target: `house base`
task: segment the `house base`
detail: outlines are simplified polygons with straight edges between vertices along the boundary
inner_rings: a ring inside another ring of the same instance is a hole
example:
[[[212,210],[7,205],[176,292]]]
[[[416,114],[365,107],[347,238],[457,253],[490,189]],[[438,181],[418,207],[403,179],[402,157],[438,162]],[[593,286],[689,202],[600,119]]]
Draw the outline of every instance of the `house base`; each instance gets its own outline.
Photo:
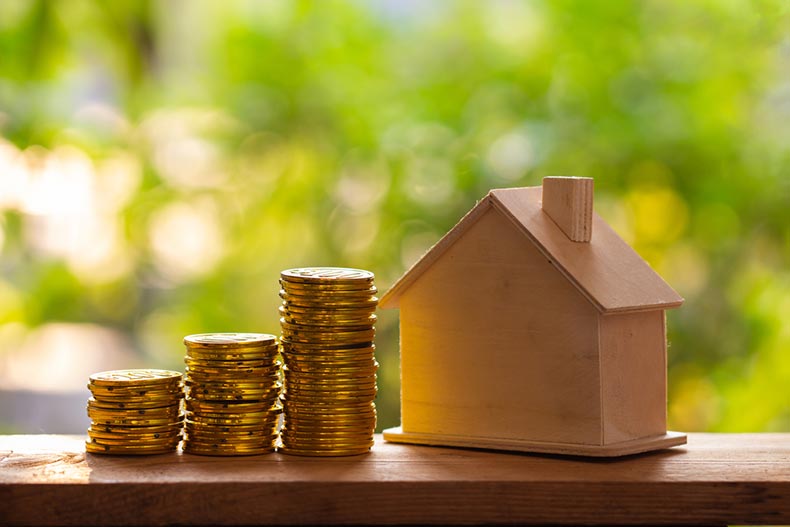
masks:
[[[437,434],[404,432],[401,427],[383,430],[384,439],[391,442],[406,443],[436,446],[445,446],[516,451],[555,454],[601,457],[615,457],[641,453],[669,448],[674,446],[686,444],[688,438],[685,434],[677,432],[668,432],[662,435],[643,438],[606,445],[592,445],[523,440]]]

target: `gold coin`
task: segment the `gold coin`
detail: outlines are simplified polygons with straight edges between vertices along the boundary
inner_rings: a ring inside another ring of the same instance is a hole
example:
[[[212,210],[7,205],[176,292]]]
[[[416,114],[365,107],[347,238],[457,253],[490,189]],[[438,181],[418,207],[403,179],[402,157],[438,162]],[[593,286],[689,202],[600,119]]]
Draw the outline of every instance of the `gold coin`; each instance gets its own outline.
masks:
[[[260,425],[276,422],[283,411],[280,407],[260,412],[250,412],[234,414],[228,413],[187,412],[186,419],[189,424],[193,424],[210,426],[239,424]],[[246,420],[251,422],[245,423],[233,423],[240,420]],[[226,420],[232,422],[221,422]]]
[[[211,401],[205,401],[193,399],[189,399],[186,403],[187,410],[192,410],[203,411],[213,413],[237,413],[252,412],[275,411],[272,407],[272,403],[267,401],[265,402],[239,403],[224,401],[217,402]]]
[[[178,383],[162,387],[158,386],[152,387],[123,387],[111,386],[107,387],[90,384],[86,385],[95,397],[108,397],[139,398],[143,399],[151,397],[158,398],[173,396],[178,397],[182,391],[182,384]]]
[[[332,431],[337,431],[346,429],[350,429],[372,431],[375,427],[377,421],[375,416],[371,417],[365,417],[343,416],[343,419],[333,418],[329,419],[321,416],[306,417],[299,415],[286,414],[284,420],[284,425],[290,429],[297,431],[313,431],[317,430]]]
[[[179,435],[181,431],[181,427],[170,430],[166,432],[149,432],[127,433],[108,432],[104,430],[92,427],[87,430],[89,437],[109,439],[114,439],[127,438],[133,440],[153,440],[169,438],[174,438]]]
[[[328,333],[314,333],[310,334],[304,333],[297,333],[287,330],[283,330],[283,338],[288,340],[288,342],[300,343],[329,348],[337,348],[344,347],[350,344],[368,344],[372,342],[374,337],[373,331],[359,332],[356,335],[352,334]]]
[[[375,348],[369,345],[361,345],[353,348],[345,347],[328,347],[319,345],[319,346],[294,342],[283,347],[282,355],[285,363],[287,359],[310,361],[342,362],[369,361],[375,360],[374,356]]]
[[[98,414],[129,416],[140,415],[170,415],[178,413],[180,406],[180,399],[172,403],[165,406],[149,407],[143,407],[129,406],[125,408],[114,407],[108,408],[101,405],[106,404],[93,398],[89,398],[86,407],[88,410]]]
[[[291,384],[284,387],[281,393],[286,400],[294,402],[302,402],[311,401],[317,399],[336,402],[341,400],[354,399],[361,403],[372,402],[376,396],[377,392],[375,385],[372,387],[345,387],[333,388]]]
[[[264,388],[270,386],[278,379],[273,375],[270,377],[263,377],[258,379],[254,378],[250,379],[217,379],[209,381],[199,381],[192,379],[188,379],[185,384],[189,387],[194,388],[196,387],[201,388],[203,387],[213,389],[249,389]]]
[[[341,374],[359,372],[370,372],[367,374],[375,374],[378,370],[378,365],[375,359],[370,359],[350,361],[328,361],[308,359],[297,359],[289,356],[286,360],[286,368],[291,372],[312,372],[317,374],[322,373],[334,373]]]
[[[354,283],[348,283],[344,284],[339,282],[319,281],[309,283],[285,279],[281,276],[278,282],[282,288],[314,292],[343,292],[366,291],[375,288],[373,281],[361,281]]]
[[[304,434],[339,434],[348,433],[357,434],[362,433],[373,434],[373,427],[368,425],[375,422],[375,418],[344,421],[330,420],[326,421],[309,419],[299,419],[289,416],[285,419],[283,429],[288,429],[291,433]]]
[[[379,301],[378,297],[374,296],[363,299],[318,298],[297,296],[281,290],[279,295],[283,300],[283,306],[289,309],[299,307],[316,309],[321,311],[335,309],[348,309],[367,310],[372,314],[377,306]]]
[[[128,445],[129,446],[163,446],[180,441],[182,436],[179,434],[177,435],[160,437],[156,439],[152,438],[140,438],[123,436],[107,437],[90,436],[89,438],[92,443],[105,445],[118,446]]]
[[[190,441],[217,444],[234,444],[241,445],[253,442],[266,442],[273,443],[278,437],[278,433],[276,427],[270,427],[265,429],[244,431],[220,432],[201,429],[187,429],[185,435],[185,440]]]
[[[281,305],[278,309],[281,316],[281,320],[293,324],[341,327],[350,326],[373,326],[377,320],[376,314],[367,314],[352,316],[342,315],[302,313],[293,313]]]
[[[303,433],[320,431],[327,432],[336,432],[352,430],[361,430],[370,433],[375,429],[376,421],[376,417],[361,419],[336,419],[304,418],[287,415],[284,421],[284,426],[295,432],[303,432]]]
[[[268,454],[274,451],[274,446],[266,446],[258,448],[241,448],[226,446],[218,447],[198,445],[189,443],[183,444],[183,451],[189,454],[215,456],[243,456]]]
[[[284,392],[311,391],[333,393],[360,392],[366,393],[377,389],[377,384],[375,379],[369,380],[361,380],[355,381],[339,379],[333,380],[330,377],[325,380],[307,379],[291,377],[286,379],[283,384]]]
[[[377,386],[375,381],[363,383],[354,383],[350,382],[344,384],[327,382],[321,383],[316,381],[304,380],[300,381],[288,380],[283,385],[282,393],[286,394],[291,393],[312,392],[316,392],[329,395],[337,393],[342,394],[348,394],[352,393],[367,394],[376,390]]]
[[[296,364],[290,364],[287,372],[283,371],[283,379],[321,379],[351,380],[356,379],[373,379],[377,378],[378,367],[357,368],[348,368],[319,367],[312,367],[308,365]]]
[[[180,421],[183,419],[183,415],[172,418],[152,418],[144,417],[140,418],[126,417],[91,417],[93,424],[98,426],[109,425],[145,426],[160,426],[171,425]]]
[[[170,425],[154,426],[134,426],[112,425],[103,425],[96,423],[91,423],[89,430],[90,433],[101,434],[110,434],[114,436],[120,436],[127,435],[131,436],[160,434],[158,435],[174,435],[179,433],[182,428],[182,422],[178,422]]]
[[[207,416],[196,414],[189,415],[189,420],[195,423],[205,424],[224,425],[228,426],[237,425],[252,425],[259,424],[264,421],[265,417],[259,416],[229,417],[226,416],[222,417]]]
[[[198,359],[187,355],[184,359],[185,364],[192,370],[223,373],[224,372],[241,372],[246,370],[259,371],[269,371],[275,369],[279,363],[273,360],[235,360],[231,361]]]
[[[185,431],[192,433],[202,433],[210,435],[223,436],[245,435],[265,433],[271,434],[275,433],[279,424],[279,420],[268,420],[253,423],[237,424],[228,425],[230,424],[207,424],[203,422],[198,422],[190,421],[185,426]]]
[[[302,294],[307,295],[313,294],[336,295],[361,295],[369,292],[376,293],[377,289],[373,282],[361,282],[351,285],[333,284],[326,282],[308,283],[286,280],[281,277],[278,282],[282,288]]]
[[[310,355],[318,353],[335,354],[341,355],[344,354],[359,354],[366,352],[374,353],[376,348],[374,342],[358,344],[352,344],[344,346],[337,346],[327,347],[301,343],[286,341],[282,343],[282,352],[299,355]]]
[[[189,420],[185,420],[185,427],[194,430],[203,430],[212,431],[217,433],[228,432],[237,432],[241,433],[249,431],[265,430],[277,425],[279,422],[279,416],[272,417],[252,424],[234,425],[220,425],[201,422],[197,422]]]
[[[212,444],[230,444],[242,446],[247,445],[267,443],[271,443],[277,439],[277,434],[270,431],[264,433],[258,433],[249,435],[217,434],[208,434],[199,432],[190,434],[188,433],[185,440],[190,442]]]
[[[282,435],[281,440],[283,445],[287,447],[302,450],[327,450],[332,451],[349,449],[368,448],[372,447],[374,443],[373,439],[368,440],[354,441],[317,441],[297,440]]]
[[[187,353],[184,358],[185,364],[202,364],[210,368],[218,368],[222,369],[231,368],[260,367],[272,367],[277,359],[279,349],[263,353],[237,354],[213,353]]]
[[[313,393],[330,396],[337,394],[357,394],[361,397],[375,392],[377,387],[375,382],[354,384],[352,383],[344,384],[319,383],[312,381],[305,381],[301,382],[291,381],[287,381],[284,385],[283,393],[287,396],[288,394]]]
[[[124,447],[104,445],[98,445],[94,443],[85,442],[85,451],[91,454],[103,454],[125,456],[150,456],[156,454],[169,454],[178,451],[178,444],[164,448],[158,447],[154,448],[140,447]]]
[[[277,451],[284,454],[289,455],[316,457],[337,457],[367,454],[370,450],[369,446],[362,446],[354,448],[336,449],[313,449],[287,446],[283,444],[284,445],[278,447]]]
[[[290,287],[286,282],[278,293],[281,298],[298,299],[302,299],[306,301],[320,301],[357,303],[358,302],[367,303],[371,297],[375,297],[378,292],[375,286],[366,289],[356,290],[337,290],[333,291],[323,290],[314,290]]]
[[[271,416],[279,414],[279,410],[275,411],[267,411],[231,413],[192,412],[186,412],[186,420],[201,421],[210,419],[213,420],[226,420],[255,419],[261,421]]]
[[[283,411],[288,416],[303,416],[308,417],[313,416],[326,419],[350,417],[355,418],[376,416],[376,411],[370,402],[368,407],[339,407],[327,405],[322,407],[307,405],[296,405],[287,403]]]
[[[303,306],[295,305],[284,302],[278,308],[284,316],[296,318],[325,317],[329,318],[352,319],[366,319],[375,316],[376,306],[372,305],[362,306],[347,306],[349,307],[328,306],[323,307],[317,306]]]
[[[191,397],[206,401],[215,401],[219,402],[226,401],[251,402],[258,402],[262,401],[275,400],[280,392],[280,389],[275,389],[264,392],[232,393],[190,393]]]
[[[268,393],[268,392],[278,390],[280,386],[277,380],[264,383],[226,385],[202,383],[195,383],[188,387],[188,391],[194,400],[196,394],[199,399],[204,394],[217,394],[238,395]]]
[[[192,436],[185,438],[185,444],[189,444],[193,446],[212,447],[255,448],[267,447],[273,445],[277,438],[277,434],[269,434],[269,435],[258,437],[253,436],[249,437],[238,437],[234,438],[222,437],[204,437]]]
[[[377,394],[377,388],[346,388],[340,389],[317,387],[319,386],[304,386],[289,384],[283,387],[282,393],[287,400],[289,396],[294,395],[300,400],[323,399],[335,400],[340,399],[356,399],[360,402],[366,401],[371,401]]]
[[[239,380],[242,381],[247,381],[255,379],[269,379],[275,377],[279,374],[281,367],[278,362],[277,368],[274,367],[257,369],[253,368],[241,370],[229,369],[208,370],[189,366],[186,367],[186,379],[192,381],[198,381],[202,380],[218,382]]]
[[[334,384],[339,383],[375,382],[377,378],[377,368],[353,369],[349,369],[341,370],[333,368],[328,368],[324,371],[296,370],[286,367],[283,371],[283,377],[286,382],[291,381],[297,381],[323,383],[330,383]]]
[[[259,363],[260,367],[271,366],[276,359],[278,349],[274,349],[253,353],[228,353],[206,352],[195,353],[191,350],[186,354],[184,362],[188,364],[192,362],[200,363],[207,362],[209,367],[219,367],[223,368],[232,365],[239,367],[255,367],[255,363]],[[212,362],[217,364],[211,364]]]
[[[141,386],[177,384],[181,381],[182,376],[180,372],[166,370],[152,369],[129,369],[125,370],[114,370],[95,373],[89,377],[90,383],[99,386],[104,386],[108,387],[113,386]]]
[[[189,348],[209,348],[213,349],[226,348],[245,348],[273,346],[277,341],[277,337],[271,334],[253,333],[205,333],[189,335],[184,338],[184,344]]]
[[[280,322],[281,328],[290,331],[297,333],[302,332],[329,333],[342,333],[364,331],[370,331],[374,327],[370,324],[333,326],[331,325],[318,325],[303,323],[290,323],[281,317]]]
[[[377,421],[376,416],[364,415],[366,416],[340,415],[325,416],[308,414],[306,415],[287,412],[284,416],[283,422],[285,426],[288,426],[296,430],[301,429],[314,429],[318,427],[329,429],[335,429],[349,427],[360,429],[373,429]]]
[[[280,279],[290,282],[310,284],[319,284],[352,285],[362,283],[372,283],[374,279],[374,274],[370,271],[352,268],[332,267],[305,267],[283,270],[280,275]]]
[[[354,436],[339,436],[334,438],[310,436],[309,435],[295,436],[285,432],[281,436],[282,443],[291,446],[318,448],[335,448],[358,447],[366,445],[370,445],[373,441],[373,434],[371,433]]]
[[[218,435],[239,434],[248,434],[261,433],[265,431],[269,433],[274,433],[273,431],[279,423],[279,419],[267,419],[254,424],[236,425],[224,425],[208,424],[199,422],[189,421],[184,422],[186,431],[192,431]]]
[[[289,400],[285,396],[281,396],[281,402],[283,405],[283,411],[291,414],[300,413],[304,414],[329,415],[357,414],[362,415],[370,414],[374,416],[376,411],[375,404],[371,401],[364,401],[360,403],[342,403],[334,401],[330,402],[308,402],[300,400],[294,401]]]
[[[214,434],[198,432],[185,437],[185,441],[194,444],[204,444],[205,446],[214,445],[236,445],[242,447],[250,447],[256,444],[274,443],[278,436],[278,432],[268,431],[265,433],[257,433],[254,435],[243,435],[235,436],[232,434]]]
[[[122,398],[89,398],[88,402],[90,407],[94,408],[112,410],[127,410],[131,411],[144,410],[154,410],[158,408],[167,408],[179,405],[181,398],[175,398],[169,397],[165,399],[140,400],[126,400]]]

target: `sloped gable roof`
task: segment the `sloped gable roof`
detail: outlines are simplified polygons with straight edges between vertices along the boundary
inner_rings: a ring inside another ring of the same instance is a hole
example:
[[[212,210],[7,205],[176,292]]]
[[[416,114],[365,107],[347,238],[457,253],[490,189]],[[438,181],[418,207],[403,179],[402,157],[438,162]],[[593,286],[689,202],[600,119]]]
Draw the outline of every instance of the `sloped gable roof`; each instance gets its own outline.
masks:
[[[542,187],[494,189],[483,199],[398,280],[382,298],[380,304],[384,308],[396,307],[401,294],[429,267],[485,212],[493,207],[510,220],[601,313],[611,313],[674,308],[682,305],[683,299],[598,215],[593,213],[592,239],[589,243],[571,242],[541,207]]]

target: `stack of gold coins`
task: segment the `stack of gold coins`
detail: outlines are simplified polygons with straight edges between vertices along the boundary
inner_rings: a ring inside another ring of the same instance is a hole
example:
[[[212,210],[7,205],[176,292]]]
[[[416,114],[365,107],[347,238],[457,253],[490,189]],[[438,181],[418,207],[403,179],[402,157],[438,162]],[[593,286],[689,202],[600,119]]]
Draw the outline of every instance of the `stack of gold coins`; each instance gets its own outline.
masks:
[[[182,406],[183,393],[182,376],[180,372],[152,369],[132,369],[101,372],[90,376],[88,387],[93,396],[88,400],[87,411],[92,421],[88,434],[89,438],[86,444],[86,450],[91,453],[136,455],[143,454],[157,454],[175,451],[181,439],[183,421]]]
[[[376,422],[375,396],[377,363],[374,356],[375,310],[378,302],[373,272],[355,269],[323,267],[283,270],[280,281],[282,304],[280,308],[282,333],[281,342],[284,365],[284,390],[281,396],[284,412],[284,425],[281,431],[281,451],[290,454],[314,456],[339,456],[366,453],[373,444],[373,434]]]
[[[280,389],[281,364],[278,359],[278,344],[275,336],[255,333],[211,333],[186,336],[184,342],[187,349],[185,382],[187,391],[184,451],[188,453],[210,455],[255,455],[273,451],[276,443],[278,422],[281,409],[278,404]]]

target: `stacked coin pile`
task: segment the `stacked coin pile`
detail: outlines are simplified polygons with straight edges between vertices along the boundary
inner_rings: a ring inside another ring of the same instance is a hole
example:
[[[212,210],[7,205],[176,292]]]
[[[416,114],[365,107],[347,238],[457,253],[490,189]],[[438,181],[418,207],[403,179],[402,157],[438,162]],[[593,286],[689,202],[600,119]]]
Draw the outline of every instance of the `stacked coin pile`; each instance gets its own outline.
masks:
[[[378,302],[373,274],[364,270],[323,267],[285,270],[281,274],[281,346],[284,365],[284,390],[281,396],[284,412],[284,425],[281,431],[281,452],[298,455],[331,456],[353,455],[367,452],[373,444],[373,433],[376,422],[375,396],[377,363],[374,356],[375,310]]]
[[[185,382],[187,391],[184,451],[189,453],[211,455],[251,455],[274,451],[277,436],[277,427],[281,408],[277,405],[280,388],[281,364],[278,359],[278,344],[275,336],[255,333],[210,333],[186,336],[184,342],[187,349]]]
[[[91,453],[138,455],[172,452],[176,450],[181,439],[183,416],[181,409],[183,394],[182,373],[173,371],[150,369],[134,369],[101,372],[90,376],[88,387],[93,396],[88,400],[87,411],[92,421],[88,434],[89,438],[86,444],[86,450]]]

